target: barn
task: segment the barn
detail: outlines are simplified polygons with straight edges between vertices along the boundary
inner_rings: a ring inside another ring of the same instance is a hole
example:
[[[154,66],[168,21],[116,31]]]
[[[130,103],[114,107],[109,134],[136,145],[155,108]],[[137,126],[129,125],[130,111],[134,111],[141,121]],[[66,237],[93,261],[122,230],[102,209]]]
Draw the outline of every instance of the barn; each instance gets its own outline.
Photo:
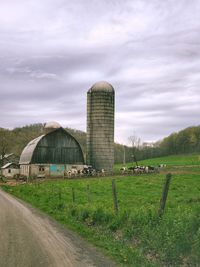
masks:
[[[28,177],[32,176],[43,177],[59,177],[72,168],[76,168],[78,170],[83,168],[84,162],[84,156],[80,145],[76,139],[64,129],[56,122],[50,122],[45,125],[44,130],[44,134],[40,136],[29,142],[22,152],[19,163],[20,165],[20,174],[24,175]]]

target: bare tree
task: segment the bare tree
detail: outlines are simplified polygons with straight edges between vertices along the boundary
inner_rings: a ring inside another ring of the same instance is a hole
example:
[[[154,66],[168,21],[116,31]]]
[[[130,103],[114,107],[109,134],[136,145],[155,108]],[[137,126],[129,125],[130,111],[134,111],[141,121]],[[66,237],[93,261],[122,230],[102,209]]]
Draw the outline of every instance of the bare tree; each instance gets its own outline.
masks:
[[[132,148],[139,149],[139,148],[141,145],[141,138],[134,134],[132,135],[131,135],[128,139],[130,143]]]
[[[136,162],[136,166],[138,166],[136,155],[137,154],[137,150],[140,148],[141,144],[141,139],[142,138],[138,137],[134,132],[133,135],[129,136],[129,138],[128,139],[130,144],[132,148],[132,159],[133,163],[134,161]]]

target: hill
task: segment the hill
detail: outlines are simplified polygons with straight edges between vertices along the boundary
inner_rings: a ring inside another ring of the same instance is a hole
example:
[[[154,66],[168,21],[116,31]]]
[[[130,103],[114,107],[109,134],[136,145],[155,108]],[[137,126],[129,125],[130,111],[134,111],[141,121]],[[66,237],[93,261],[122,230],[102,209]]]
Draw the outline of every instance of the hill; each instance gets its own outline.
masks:
[[[161,148],[163,154],[167,155],[180,154],[198,152],[200,151],[200,126],[193,126],[182,130],[178,132],[175,132],[168,136],[169,137],[164,138],[160,144],[160,150]]]

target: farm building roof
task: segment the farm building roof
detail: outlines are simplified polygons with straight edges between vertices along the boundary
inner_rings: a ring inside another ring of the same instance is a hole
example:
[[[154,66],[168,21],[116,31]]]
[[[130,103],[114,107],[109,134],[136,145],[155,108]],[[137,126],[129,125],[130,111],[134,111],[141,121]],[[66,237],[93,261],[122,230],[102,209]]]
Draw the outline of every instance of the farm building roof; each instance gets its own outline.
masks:
[[[21,154],[19,163],[22,164],[29,164],[31,161],[33,153],[36,147],[39,142],[45,135],[42,135],[38,137],[29,142],[22,152],[22,154]]]
[[[5,154],[4,156],[0,155],[0,159],[4,158],[4,159],[8,158],[13,155],[15,154],[13,153],[9,153],[11,154]]]
[[[15,163],[11,163],[13,162],[9,163],[8,163],[1,167],[3,169],[5,169],[11,167],[13,164],[15,167],[19,167],[19,165]]]
[[[65,162],[71,161],[78,162],[84,162],[84,158],[82,150],[80,145],[78,141],[69,133],[61,127],[53,129],[54,130],[50,132],[48,132],[40,136],[29,142],[22,152],[20,157],[19,164],[23,164],[38,163],[46,163]],[[65,139],[64,143],[62,143],[63,139],[62,136],[66,136],[67,140]],[[55,146],[55,142],[60,142],[58,147]],[[75,155],[73,157],[73,151],[75,151]]]
[[[110,92],[114,92],[114,87],[113,89],[112,85],[107,82],[103,81],[99,82],[98,82],[94,84],[88,92],[90,93],[91,92],[97,91]]]

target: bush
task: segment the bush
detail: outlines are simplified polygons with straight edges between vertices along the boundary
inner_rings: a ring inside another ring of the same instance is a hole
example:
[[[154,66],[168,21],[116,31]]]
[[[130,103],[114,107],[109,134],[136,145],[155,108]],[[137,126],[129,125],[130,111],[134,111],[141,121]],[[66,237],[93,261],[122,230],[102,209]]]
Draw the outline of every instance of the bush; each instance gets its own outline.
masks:
[[[3,175],[1,175],[0,178],[2,181],[2,182],[6,183],[7,181],[6,177]]]

